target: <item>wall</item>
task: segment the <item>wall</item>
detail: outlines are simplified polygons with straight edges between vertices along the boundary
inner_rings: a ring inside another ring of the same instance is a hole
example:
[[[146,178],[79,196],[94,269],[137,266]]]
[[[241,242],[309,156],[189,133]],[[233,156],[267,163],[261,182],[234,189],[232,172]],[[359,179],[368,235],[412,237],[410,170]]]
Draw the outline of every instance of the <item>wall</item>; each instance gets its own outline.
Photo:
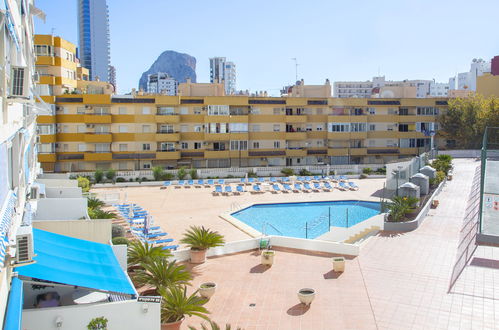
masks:
[[[127,262],[127,245],[121,244],[119,245],[111,245],[114,254],[123,270],[126,271],[128,267]]]
[[[373,226],[378,226],[383,231],[384,220],[385,214],[379,214],[348,228],[342,227],[331,227],[330,231],[322,235],[317,238],[318,240],[338,242],[341,242],[363,231],[364,230]]]
[[[108,244],[111,238],[111,227],[112,222],[111,219],[95,219],[91,220],[34,220],[32,223],[33,227],[39,229],[55,233],[80,239],[92,241],[105,244]]]
[[[33,219],[36,220],[78,220],[82,218],[87,218],[87,198],[44,198],[38,200],[36,213]],[[57,213],[53,211],[57,209]]]
[[[475,150],[471,149],[469,150],[439,150],[438,153],[440,155],[449,155],[453,157],[454,158],[477,158],[481,157],[481,150]]]
[[[46,187],[78,187],[78,183],[77,180],[59,179],[37,179],[36,181],[39,183],[45,184]]]
[[[160,303],[144,303],[131,300],[129,301],[96,304],[78,305],[40,309],[23,310],[22,319],[22,328],[25,330],[53,330],[76,329],[86,329],[88,324],[93,318],[102,316],[108,319],[108,330],[137,329],[160,329]],[[55,321],[59,316],[62,320],[62,327],[56,327]],[[144,312],[144,306],[147,306],[148,311]]]
[[[82,196],[82,189],[79,187],[74,188],[72,187],[50,187],[45,189],[46,193],[46,198],[81,198]]]

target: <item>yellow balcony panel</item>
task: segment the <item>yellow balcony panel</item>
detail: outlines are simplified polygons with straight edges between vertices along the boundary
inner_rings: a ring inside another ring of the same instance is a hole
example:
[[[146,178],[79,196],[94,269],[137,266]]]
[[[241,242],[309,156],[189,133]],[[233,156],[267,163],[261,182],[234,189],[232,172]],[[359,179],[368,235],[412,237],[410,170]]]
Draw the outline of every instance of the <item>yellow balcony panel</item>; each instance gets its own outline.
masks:
[[[181,132],[180,135],[181,139],[184,140],[192,140],[199,141],[204,140],[204,132]]]
[[[435,122],[436,120],[436,116],[426,116],[410,115],[406,115],[408,116],[401,115],[403,116],[398,116],[398,121],[396,122],[403,123],[407,123],[426,122]]]
[[[249,135],[249,139],[254,140],[285,140],[286,136],[286,132],[274,132],[270,131],[272,132],[250,132]]]
[[[307,106],[308,102],[308,98],[300,97],[287,97],[286,100],[286,105],[289,106]]]
[[[204,135],[204,139],[207,141],[226,141],[230,140],[230,136],[231,137],[229,133],[205,133]]]
[[[180,141],[180,133],[159,133],[155,135],[155,140],[159,142],[176,142]]]
[[[56,115],[56,122],[59,123],[84,123],[84,115],[74,114],[62,114],[60,115]]]
[[[60,142],[83,142],[84,140],[84,133],[58,133],[56,136],[57,141]]]
[[[310,139],[326,139],[327,137],[327,131],[307,131],[307,138]]]
[[[248,105],[248,97],[246,96],[207,96],[205,97],[204,98],[204,103],[208,105],[216,105],[225,104],[235,106],[243,106]]]
[[[285,118],[285,122],[288,123],[306,123],[307,121],[307,116],[305,115],[286,115]]]
[[[328,116],[326,115],[307,115],[307,122],[310,123],[324,123],[328,121]]]
[[[135,134],[133,133],[112,133],[112,139],[114,142],[131,141],[135,141]]]
[[[222,115],[224,116],[216,115],[210,116],[206,115],[205,117],[204,115],[204,122],[207,123],[229,123],[230,121],[230,116],[226,115],[228,116]]]
[[[34,37],[34,44],[37,45],[54,45],[55,40],[53,35],[35,34]]]
[[[380,122],[397,123],[399,120],[399,116],[397,115],[369,115],[371,116],[367,116],[367,121],[371,123]]]
[[[39,79],[39,84],[41,84],[54,85],[56,82],[56,80],[54,76],[41,75]]]
[[[303,140],[307,138],[307,132],[286,132],[285,135],[285,139],[288,140]]]
[[[418,148],[399,148],[400,152],[400,154],[409,155],[417,155],[419,152]]]
[[[230,133],[230,140],[248,140],[249,136],[249,133],[245,132],[241,132],[239,133],[233,132],[235,133]]]
[[[229,119],[229,122],[232,123],[248,123],[249,118],[248,117],[247,115],[231,115]]]
[[[345,140],[350,139],[350,133],[348,132],[329,132],[327,133],[327,137],[328,139],[341,140]]]
[[[83,119],[84,123],[91,124],[100,124],[111,123],[111,115],[83,115],[84,117]]]
[[[199,149],[183,149],[180,154],[181,154],[181,158],[204,158],[204,151]]]
[[[55,64],[56,66],[60,66],[68,69],[75,70],[76,70],[77,66],[78,65],[74,62],[72,62],[60,57],[55,57]]]
[[[307,150],[305,149],[286,149],[286,156],[289,157],[305,157],[307,154]]]
[[[367,155],[367,148],[350,148],[350,155],[354,156]]]
[[[156,116],[154,115],[135,115],[135,122],[138,123],[155,123],[156,121]]]
[[[235,150],[231,150],[230,153],[230,158],[247,158],[248,156],[248,151],[246,150],[239,150],[241,151]]]
[[[79,97],[83,97],[83,103],[85,104],[100,105],[110,105],[111,103],[111,95],[107,94],[82,94],[84,95],[79,95]]]
[[[249,123],[284,123],[285,121],[285,115],[249,115]]]
[[[77,81],[75,80],[63,77],[55,77],[55,84],[58,85],[70,86],[75,88],[77,85]]]
[[[55,57],[51,56],[37,56],[36,59],[36,65],[43,65],[54,66],[55,64]]]
[[[84,134],[84,142],[91,143],[111,143],[112,141],[112,135],[111,133],[103,134],[97,134],[88,133]]]
[[[366,123],[368,120],[368,116],[364,115],[361,115],[357,116],[350,116],[350,122],[353,123]]]
[[[430,137],[426,136],[421,132],[411,131],[413,132],[397,132],[398,134],[398,138],[428,138]]]
[[[230,153],[229,150],[218,151],[210,150],[205,150],[205,158],[209,159],[224,158],[229,158]]]
[[[40,139],[40,143],[55,143],[56,141],[56,135],[54,134],[51,134],[47,135],[39,135]]]
[[[39,153],[38,156],[38,161],[42,163],[51,163],[56,162],[56,154],[54,153],[46,153],[48,154],[43,153]]]
[[[387,138],[394,139],[398,138],[398,131],[369,131],[367,135],[368,138]]]
[[[328,156],[348,156],[349,154],[349,148],[328,148]]]
[[[88,152],[84,153],[84,160],[87,161],[111,161],[112,159],[112,154],[111,152],[101,153],[95,153]]]
[[[156,152],[156,159],[161,160],[176,160],[180,159],[180,151],[158,151],[160,152]]]
[[[180,122],[180,116],[178,115],[156,115],[155,118],[157,123],[169,123],[171,124]]]
[[[46,103],[50,104],[54,104],[55,102],[55,96],[40,96],[41,99]],[[39,102],[38,99],[37,102]]]
[[[255,158],[268,157],[278,157],[276,156],[282,157],[286,156],[286,150],[284,149],[250,149],[248,153],[249,157]]]
[[[367,137],[367,132],[350,132],[350,138],[353,139],[366,139]]]
[[[183,123],[204,123],[204,115],[199,115],[195,114],[197,115],[180,115],[180,121]]]
[[[329,115],[328,118],[328,122],[333,123],[350,123],[351,121],[352,116],[344,115]]]
[[[135,137],[134,135],[135,141],[156,141],[156,133],[135,133]]]
[[[160,95],[155,95],[155,98],[156,104],[164,106],[180,105],[180,96],[176,96]]]
[[[56,123],[56,118],[55,116],[45,115],[39,115],[37,118],[37,123],[42,124],[51,124]]]
[[[112,115],[112,122],[115,123],[134,123],[135,121],[135,116],[133,115]]]
[[[371,147],[367,148],[367,154],[370,155],[395,155],[400,153],[400,151],[398,147]]]

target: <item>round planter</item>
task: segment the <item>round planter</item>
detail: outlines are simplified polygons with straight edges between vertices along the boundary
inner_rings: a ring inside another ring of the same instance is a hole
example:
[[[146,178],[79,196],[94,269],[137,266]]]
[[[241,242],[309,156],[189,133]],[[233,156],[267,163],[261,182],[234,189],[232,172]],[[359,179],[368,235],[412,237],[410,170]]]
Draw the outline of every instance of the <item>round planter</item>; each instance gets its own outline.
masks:
[[[275,252],[276,251],[270,250],[266,250],[262,252],[261,257],[261,264],[263,265],[272,266],[273,262],[274,262]]]
[[[179,330],[184,319],[183,317],[181,320],[175,322],[167,323],[162,323],[161,326],[161,330]]]
[[[209,299],[214,295],[217,285],[213,282],[204,282],[206,283],[202,283],[199,287],[199,292],[202,297]]]
[[[206,260],[206,250],[195,250],[191,249],[190,252],[190,262],[194,264],[200,264],[205,262]]]
[[[297,294],[299,299],[301,303],[307,306],[308,306],[311,304],[315,297],[315,290],[310,288],[302,288],[304,289],[300,289]]]

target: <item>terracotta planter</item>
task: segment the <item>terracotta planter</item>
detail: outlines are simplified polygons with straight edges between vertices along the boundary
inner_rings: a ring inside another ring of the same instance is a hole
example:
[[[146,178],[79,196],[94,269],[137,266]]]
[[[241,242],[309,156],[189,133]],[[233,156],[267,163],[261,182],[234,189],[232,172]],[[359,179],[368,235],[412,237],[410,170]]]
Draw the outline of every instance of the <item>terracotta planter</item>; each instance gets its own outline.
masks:
[[[261,257],[261,264],[263,265],[272,266],[274,259],[275,255],[275,251],[271,250],[266,250],[262,252]]]
[[[179,330],[184,319],[183,317],[180,321],[173,322],[169,323],[162,323],[161,326],[161,330]]]
[[[337,257],[333,258],[333,270],[336,272],[344,272],[345,268],[345,258],[343,257]]]
[[[297,294],[300,302],[305,305],[308,306],[311,304],[315,297],[315,290],[310,288],[302,288],[304,289],[300,289]]]
[[[433,200],[432,203],[432,207],[434,208],[438,207],[439,203],[439,200]]]
[[[190,263],[196,264],[200,264],[205,262],[206,260],[206,250],[195,250],[191,249],[190,252]]]
[[[202,283],[199,287],[199,294],[203,297],[209,299],[214,295],[217,285],[213,282],[204,282],[206,283]]]

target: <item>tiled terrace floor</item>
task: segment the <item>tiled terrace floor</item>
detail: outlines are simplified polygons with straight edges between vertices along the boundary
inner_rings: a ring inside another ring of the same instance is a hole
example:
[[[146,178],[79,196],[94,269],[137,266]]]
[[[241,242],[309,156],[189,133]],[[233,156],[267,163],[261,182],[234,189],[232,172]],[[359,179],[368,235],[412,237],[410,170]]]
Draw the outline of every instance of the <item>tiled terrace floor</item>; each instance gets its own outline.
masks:
[[[259,256],[251,252],[209,259],[207,263],[193,268],[196,277],[194,285],[207,281],[218,282],[217,292],[207,306],[212,313],[212,319],[223,325],[230,323],[246,329],[454,329],[499,329],[499,263],[478,258],[499,260],[499,249],[492,247],[478,247],[472,266],[467,266],[452,291],[448,293],[449,281],[454,263],[463,215],[476,163],[470,160],[455,160],[454,180],[448,182],[439,196],[440,206],[430,212],[422,226],[415,231],[401,234],[385,232],[373,237],[364,244],[359,257],[347,261],[346,272],[338,277],[331,272],[330,256],[308,255],[279,250],[273,267],[265,271],[259,266]],[[296,291],[304,286],[317,289],[317,297],[309,310],[298,305]],[[197,318],[188,318],[183,326],[199,324],[201,320]]]

